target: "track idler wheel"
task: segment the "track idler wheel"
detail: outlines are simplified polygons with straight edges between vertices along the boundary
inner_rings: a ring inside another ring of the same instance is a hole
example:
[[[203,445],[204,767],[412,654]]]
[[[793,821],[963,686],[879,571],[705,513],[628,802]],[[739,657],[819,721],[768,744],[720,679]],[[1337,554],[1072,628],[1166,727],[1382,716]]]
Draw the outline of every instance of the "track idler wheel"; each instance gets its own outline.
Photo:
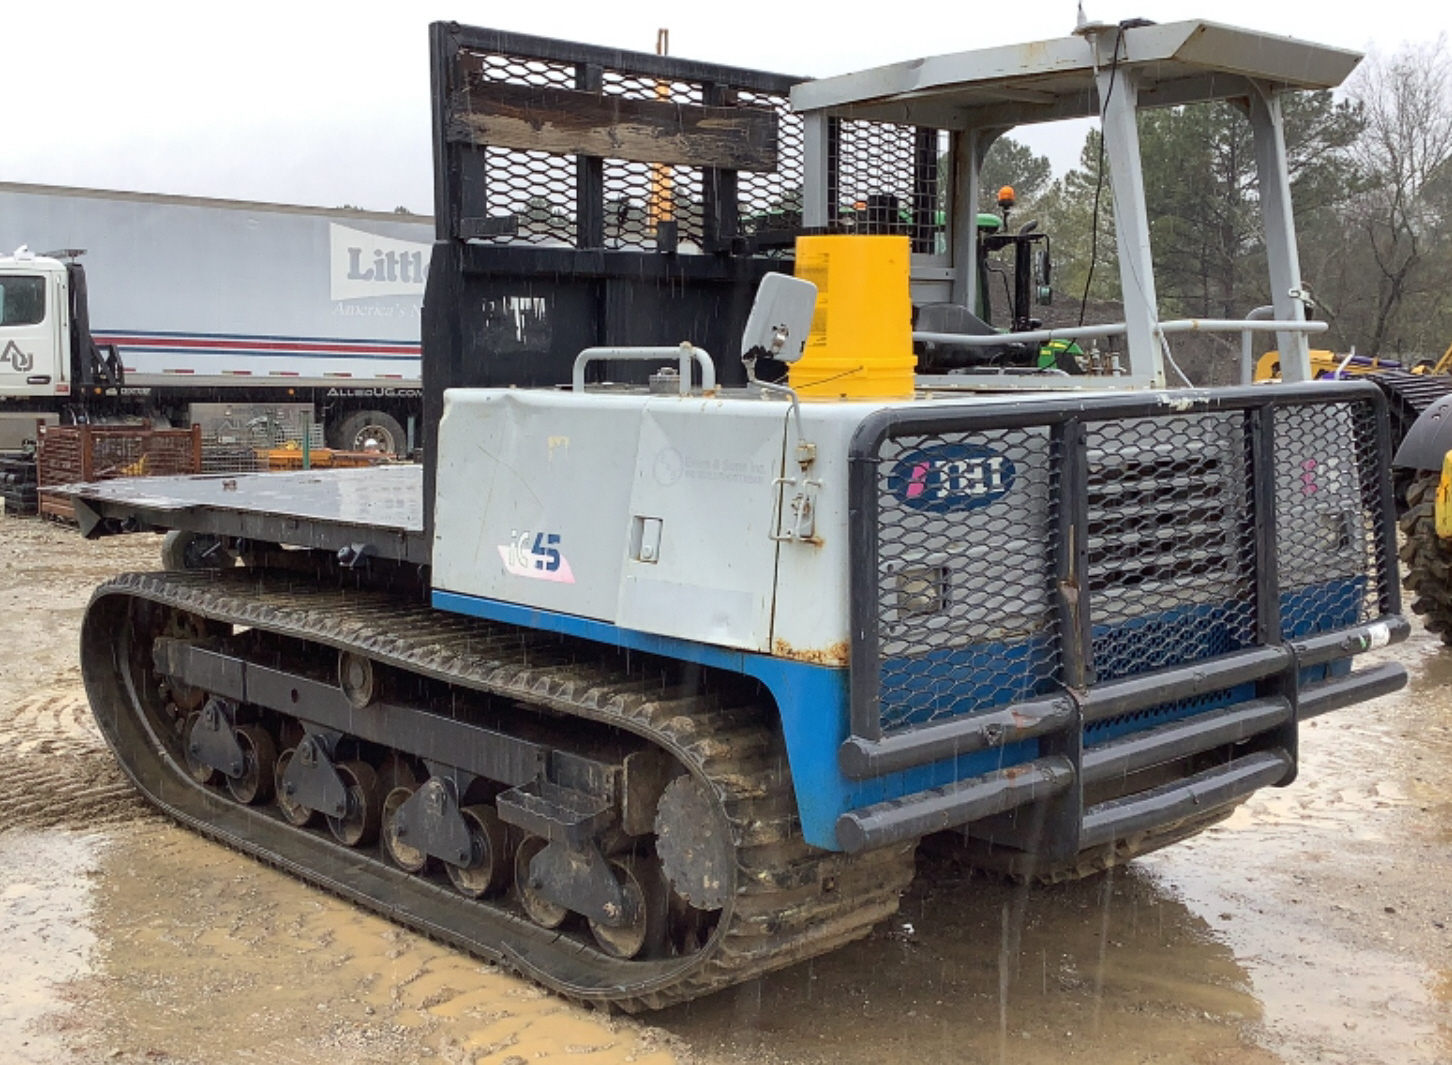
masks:
[[[516,851],[514,865],[516,891],[519,902],[526,915],[536,924],[547,929],[554,929],[563,924],[569,913],[567,908],[545,898],[531,878],[530,865],[533,858],[549,844],[546,839],[531,834],[523,840]]]
[[[461,894],[471,898],[481,898],[498,892],[507,884],[509,869],[508,854],[508,831],[491,805],[464,806],[459,812],[468,827],[471,846],[471,862],[466,866],[445,863],[450,881]]]
[[[732,889],[736,852],[731,827],[722,816],[717,799],[707,786],[694,777],[682,775],[667,785],[659,800],[656,819],[656,849],[668,881],[679,895],[692,906],[703,911],[718,910],[724,905]]]
[[[328,815],[327,822],[330,830],[336,839],[345,846],[356,847],[367,845],[377,839],[381,818],[382,800],[376,774],[370,766],[360,761],[338,763],[334,767],[346,790],[347,796],[347,812],[340,817]]]
[[[243,754],[242,772],[237,776],[228,776],[226,782],[228,791],[236,801],[244,805],[253,805],[268,801],[273,793],[277,760],[276,745],[270,734],[261,726],[240,726],[234,732]]]
[[[315,821],[317,815],[312,809],[292,801],[283,782],[286,770],[296,753],[296,747],[288,747],[276,760],[274,773],[275,795],[278,808],[283,817],[288,823],[300,828],[307,827]]]
[[[588,923],[592,934],[603,952],[615,958],[626,960],[642,955],[657,953],[665,941],[669,912],[667,891],[658,860],[632,856],[609,860],[610,868],[621,888],[627,911],[625,924],[611,928],[592,919]]]

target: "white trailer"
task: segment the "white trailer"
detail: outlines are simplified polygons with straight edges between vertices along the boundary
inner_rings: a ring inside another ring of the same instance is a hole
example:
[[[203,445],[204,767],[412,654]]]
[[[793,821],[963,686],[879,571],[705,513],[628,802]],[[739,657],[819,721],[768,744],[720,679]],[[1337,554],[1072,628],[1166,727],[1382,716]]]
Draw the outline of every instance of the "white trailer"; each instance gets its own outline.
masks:
[[[0,182],[0,285],[6,294],[0,320],[0,397],[0,447],[32,434],[37,414],[65,421],[142,415],[180,425],[195,421],[197,404],[308,404],[331,446],[406,451],[421,408],[419,322],[434,225],[429,217]],[[83,263],[89,290],[89,332],[103,359],[114,347],[115,363],[93,375],[89,343],[79,336],[87,310],[70,291],[80,272],[64,268],[66,259]],[[32,254],[6,254],[25,246]]]

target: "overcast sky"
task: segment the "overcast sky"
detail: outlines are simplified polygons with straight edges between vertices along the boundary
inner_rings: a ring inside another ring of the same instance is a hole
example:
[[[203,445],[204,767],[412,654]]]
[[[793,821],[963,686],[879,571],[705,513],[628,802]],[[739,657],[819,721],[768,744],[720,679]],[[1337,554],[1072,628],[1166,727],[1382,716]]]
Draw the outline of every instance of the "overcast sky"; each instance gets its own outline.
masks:
[[[385,211],[401,205],[423,214],[431,211],[427,23],[441,19],[644,51],[653,50],[658,28],[668,26],[674,55],[802,75],[825,76],[920,56],[1066,35],[1075,24],[1075,0],[994,5],[951,0],[889,4],[738,0],[680,5],[614,0],[550,0],[505,4],[476,0],[398,1],[250,0],[245,4],[0,0],[0,180],[333,206],[347,203]],[[1313,4],[1238,0],[1129,0],[1123,8],[1086,0],[1088,17],[1109,22],[1138,15],[1162,22],[1201,17],[1359,50],[1395,51],[1404,42],[1429,42],[1452,31],[1450,0],[1323,0]],[[1083,127],[1065,134],[1025,137],[1062,169],[1076,162]]]

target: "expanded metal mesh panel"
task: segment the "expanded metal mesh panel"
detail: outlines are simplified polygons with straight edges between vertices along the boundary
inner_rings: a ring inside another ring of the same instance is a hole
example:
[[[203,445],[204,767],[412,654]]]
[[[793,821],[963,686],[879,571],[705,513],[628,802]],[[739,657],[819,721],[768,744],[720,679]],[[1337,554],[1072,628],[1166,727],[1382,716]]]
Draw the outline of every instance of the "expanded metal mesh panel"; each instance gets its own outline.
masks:
[[[516,232],[489,238],[492,242],[518,241],[546,245],[572,245],[575,239],[576,169],[574,157],[533,150],[518,150],[490,146],[482,148],[485,214],[495,218],[513,217],[517,226]],[[486,54],[468,56],[467,69],[478,81],[569,89],[577,87],[575,65],[555,63],[509,55]]]
[[[714,173],[702,167],[598,157],[600,187],[593,191],[581,185],[581,155],[487,144],[479,149],[483,167],[470,191],[476,198],[471,209],[500,224],[493,235],[471,235],[488,243],[575,247],[579,245],[582,201],[596,196],[604,248],[650,251],[656,247],[659,223],[675,223],[677,251],[700,252],[710,240],[707,221],[707,183]],[[775,170],[735,172],[735,184],[717,181],[713,191],[721,201],[722,229],[747,233],[800,227],[804,176],[802,119],[791,111],[787,93],[709,88],[704,82],[651,76],[603,65],[562,62],[512,54],[466,51],[460,54],[460,73],[470,85],[493,84],[600,93],[606,97],[687,105],[746,107],[774,113],[778,124],[777,164]]]
[[[604,165],[606,247],[653,248],[658,223],[675,221],[680,241],[699,245],[704,236],[702,172],[699,168],[606,159]],[[680,104],[703,104],[701,87],[691,83],[636,76],[606,70],[601,91],[608,95],[637,100],[660,100]]]
[[[1280,590],[1281,625],[1285,638],[1295,638],[1372,620],[1387,612],[1385,589],[1396,574],[1384,548],[1381,507],[1381,488],[1374,459],[1377,434],[1376,410],[1371,402],[1342,405],[1277,409],[1274,417],[1277,550]]]
[[[878,581],[883,728],[926,723],[947,715],[1024,699],[1048,689],[1058,675],[1059,651],[1053,620],[1053,541],[1043,535],[1056,524],[1060,462],[1048,429],[905,437],[888,442],[878,456],[879,548]],[[1012,491],[1019,520],[1006,525],[995,503]]]
[[[886,433],[873,458],[874,488],[865,509],[876,513],[872,597],[853,598],[875,616],[857,615],[856,623],[871,632],[869,659],[854,659],[854,706],[859,662],[876,668],[871,683],[875,721],[883,734],[1058,692],[1079,675],[1088,686],[1211,659],[1254,646],[1279,622],[1283,640],[1345,628],[1393,613],[1395,597],[1379,468],[1377,405],[1367,401],[1310,402],[1165,412],[1132,417],[1044,416],[1044,425],[947,431],[934,411],[934,432],[913,433],[906,418]],[[1198,712],[1200,701],[1155,708],[1159,716]],[[1257,423],[1274,438],[1263,449]]]
[[[574,88],[577,79],[576,65],[510,54],[469,52],[462,55],[465,72],[482,80],[538,86],[551,86],[561,88]]]
[[[1253,644],[1256,632],[1254,527],[1249,494],[1250,445],[1243,411],[1093,423],[1088,430],[1088,587],[1092,604],[1094,679],[1104,681],[1232,651]]]
[[[805,183],[804,154],[804,125],[802,117],[792,110],[786,95],[742,91],[736,97],[742,105],[771,109],[776,114],[778,126],[778,166],[773,172],[741,172],[737,175],[738,189],[738,231],[746,234],[799,229],[803,224],[803,202]]]
[[[835,177],[837,225],[856,232],[908,235],[914,254],[936,254],[945,251],[940,211],[946,206],[943,161],[946,150],[946,136],[938,131],[912,126],[861,120],[841,120],[833,123],[832,170]]]
[[[703,238],[703,207],[701,199],[701,170],[697,168],[607,160],[604,169],[606,247],[654,248],[658,223],[676,222],[680,242],[699,245]]]
[[[490,217],[513,217],[517,226],[515,233],[486,238],[492,242],[525,242],[544,245],[572,245],[575,239],[576,172],[573,158],[539,151],[485,147],[487,212]]]

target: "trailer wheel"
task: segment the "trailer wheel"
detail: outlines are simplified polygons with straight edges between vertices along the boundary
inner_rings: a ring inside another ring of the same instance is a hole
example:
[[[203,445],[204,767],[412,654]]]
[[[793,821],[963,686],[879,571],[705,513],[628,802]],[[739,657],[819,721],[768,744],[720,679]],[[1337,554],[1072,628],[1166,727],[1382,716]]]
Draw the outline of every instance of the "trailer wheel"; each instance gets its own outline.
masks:
[[[181,572],[199,570],[228,569],[236,565],[237,555],[217,537],[184,530],[172,530],[165,535],[161,548],[161,560],[164,569],[171,572]]]
[[[1400,551],[1401,560],[1406,566],[1405,586],[1413,593],[1411,611],[1422,616],[1427,629],[1439,635],[1444,644],[1452,645],[1452,545],[1438,537],[1435,525],[1435,495],[1440,477],[1436,471],[1419,474],[1407,490],[1407,508],[1399,523],[1405,539]]]
[[[346,416],[337,424],[333,446],[346,451],[373,452],[402,457],[407,447],[407,439],[402,425],[388,413],[376,411],[357,411]]]

